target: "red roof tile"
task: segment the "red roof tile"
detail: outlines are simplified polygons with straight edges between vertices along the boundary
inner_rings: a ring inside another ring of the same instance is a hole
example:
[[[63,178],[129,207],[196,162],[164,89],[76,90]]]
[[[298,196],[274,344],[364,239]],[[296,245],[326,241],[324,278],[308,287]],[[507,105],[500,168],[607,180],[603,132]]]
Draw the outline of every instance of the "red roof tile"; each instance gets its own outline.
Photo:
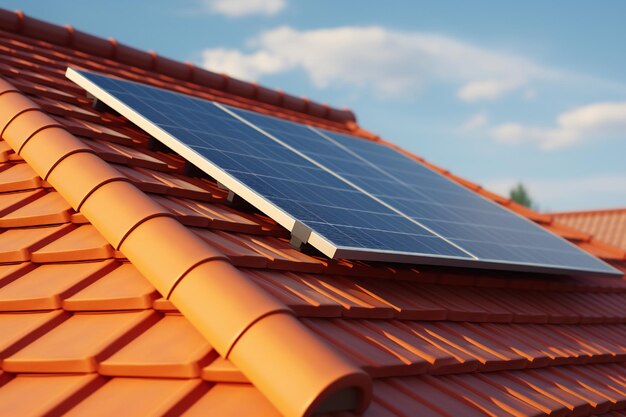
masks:
[[[170,315],[165,317],[149,329],[107,359],[101,362],[98,370],[100,374],[111,376],[129,376],[179,378],[198,378],[203,366],[214,361],[218,354],[183,316]]]
[[[526,415],[581,416],[603,413],[616,416],[626,405],[626,280],[585,277],[565,278],[323,259],[291,249],[286,232],[270,218],[227,204],[225,192],[209,179],[186,174],[183,159],[169,151],[151,149],[147,135],[119,116],[92,108],[81,89],[64,78],[65,67],[72,65],[119,76],[384,142],[356,125],[351,114],[203,70],[70,29],[45,23],[24,15],[0,10],[0,256],[0,380],[0,414],[13,415],[207,415],[299,416],[342,409],[364,411],[364,416],[489,416]],[[526,216],[626,271],[626,253],[588,231],[580,231],[554,221],[555,216],[535,213],[429,163],[455,181]],[[349,417],[352,411],[326,415]]]
[[[626,252],[626,208],[619,209],[595,210],[553,213],[555,220],[563,224],[587,233],[601,241],[620,248]]]

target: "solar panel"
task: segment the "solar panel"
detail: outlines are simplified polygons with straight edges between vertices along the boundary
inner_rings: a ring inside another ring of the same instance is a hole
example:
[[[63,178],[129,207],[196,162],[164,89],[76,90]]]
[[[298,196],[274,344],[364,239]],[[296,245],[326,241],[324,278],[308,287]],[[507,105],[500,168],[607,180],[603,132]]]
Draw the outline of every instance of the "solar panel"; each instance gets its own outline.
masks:
[[[620,274],[608,265],[529,221],[469,191],[423,165],[386,146],[369,141],[284,120],[141,84],[68,68],[67,76],[96,97],[285,227],[299,239],[312,245],[329,257],[481,267],[529,271],[610,274]]]
[[[422,164],[387,146],[340,133],[319,129],[240,109],[232,109],[244,118],[342,177],[355,186],[441,237],[472,254],[482,262],[527,265],[559,265],[564,268],[584,269],[598,267],[598,260],[586,252],[530,221],[465,188]]]

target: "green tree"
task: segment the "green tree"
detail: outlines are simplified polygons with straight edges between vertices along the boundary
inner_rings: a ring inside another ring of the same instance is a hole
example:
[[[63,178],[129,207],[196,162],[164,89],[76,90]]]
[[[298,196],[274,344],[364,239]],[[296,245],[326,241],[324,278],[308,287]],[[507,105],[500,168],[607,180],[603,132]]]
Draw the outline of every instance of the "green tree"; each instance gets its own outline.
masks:
[[[535,205],[526,188],[520,181],[510,190],[509,195],[510,199],[524,206],[532,209]]]

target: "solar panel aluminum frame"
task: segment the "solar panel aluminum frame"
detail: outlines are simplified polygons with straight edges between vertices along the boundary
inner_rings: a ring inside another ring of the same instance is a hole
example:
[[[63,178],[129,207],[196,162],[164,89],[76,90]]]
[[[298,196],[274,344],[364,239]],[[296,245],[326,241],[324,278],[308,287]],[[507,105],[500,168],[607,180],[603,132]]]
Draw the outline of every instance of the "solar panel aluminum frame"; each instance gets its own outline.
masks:
[[[589,271],[570,267],[558,267],[519,262],[515,264],[500,261],[482,260],[470,254],[471,258],[464,258],[446,255],[422,254],[378,249],[374,250],[355,247],[337,246],[320,234],[304,225],[297,219],[219,167],[135,110],[69,66],[66,71],[66,77],[84,89],[91,95],[121,115],[204,172],[284,227],[298,239],[309,244],[331,259],[340,258],[358,260],[407,263],[515,271],[574,275],[623,276],[616,268],[614,273]],[[289,146],[218,103],[206,99],[222,110],[263,134],[270,140],[275,141],[293,151]],[[336,176],[337,174],[297,152],[307,160]]]

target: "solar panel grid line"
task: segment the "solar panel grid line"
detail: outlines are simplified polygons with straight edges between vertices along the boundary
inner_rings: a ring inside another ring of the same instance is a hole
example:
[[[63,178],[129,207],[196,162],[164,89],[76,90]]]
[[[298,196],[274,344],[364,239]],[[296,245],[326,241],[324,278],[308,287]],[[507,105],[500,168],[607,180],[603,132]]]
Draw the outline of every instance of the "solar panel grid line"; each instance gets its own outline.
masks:
[[[322,130],[309,126],[308,128],[347,152],[366,163],[372,168],[395,181],[402,183],[408,186],[412,185],[404,180],[388,172],[352,151],[352,150],[325,134]],[[530,220],[514,212],[511,212],[512,215],[516,216],[521,220],[534,227],[540,228]],[[496,206],[500,208],[497,204],[481,195],[476,194],[476,197],[484,200],[488,204]],[[491,228],[509,231],[516,230],[511,228],[495,226],[491,226]],[[555,237],[572,246],[575,246],[570,242],[557,236]],[[423,166],[435,175],[439,175],[437,172],[426,166]],[[538,230],[533,230],[525,233],[535,235]],[[514,247],[522,247],[526,245],[523,245],[510,244]],[[465,206],[464,210],[468,210]],[[398,153],[399,155],[404,156]]]
[[[484,197],[471,192],[447,179],[453,187],[458,188],[459,193],[464,193],[471,196],[475,200],[481,201],[488,207],[500,211],[509,217],[523,223],[526,230],[520,230],[509,227],[500,227],[491,225],[483,230],[488,234],[490,230],[503,230],[509,233],[515,232],[518,240],[524,235],[533,236],[535,241],[529,241],[527,245],[522,244],[508,243],[507,245],[518,250],[526,248],[528,250],[535,250],[535,245],[538,238],[551,239],[557,241],[569,249],[573,249],[573,253],[578,254],[583,257],[592,258],[589,254],[583,252],[572,243],[560,237],[548,233],[530,220],[521,216],[517,213],[506,211],[494,202],[489,200]],[[384,169],[363,157],[319,129],[311,127],[308,128],[365,163],[385,176],[405,185],[410,186],[407,182],[397,176],[391,174]],[[364,144],[368,146],[375,146],[396,154],[399,159],[403,159],[408,162],[416,166],[422,166],[423,169],[430,171],[432,175],[439,176],[441,175],[424,165],[412,160],[396,151],[383,145],[368,142],[358,139],[352,138],[355,143]],[[573,255],[569,251],[553,249],[545,246],[542,251],[557,253],[568,253],[568,255]],[[521,264],[532,265],[535,263],[519,260]],[[540,253],[536,255],[549,261],[550,257],[542,257]],[[338,136],[349,137],[343,134],[331,133]],[[517,253],[512,252],[510,256],[517,256]],[[465,215],[467,213],[467,208],[463,207]],[[498,214],[490,211],[491,216]],[[469,241],[471,240],[457,239],[459,241]],[[472,254],[476,255],[476,253],[469,250]],[[442,214],[438,212],[438,217]],[[485,259],[481,255],[480,259]]]
[[[475,259],[479,258],[457,244],[449,240],[435,231],[415,219],[410,217],[400,210],[379,199],[375,196],[348,181],[348,180],[343,179],[353,186],[368,195],[375,200],[380,202],[404,217],[429,231],[443,240],[461,250],[468,255]],[[306,126],[311,130],[331,142],[337,146],[342,148],[356,157],[358,156],[350,151],[350,150],[342,146],[318,130],[311,126]],[[398,179],[382,170],[378,167],[372,164],[369,164],[375,169],[395,180],[399,181]],[[368,161],[363,159],[364,163]]]
[[[272,218],[292,233],[298,224],[298,234],[328,257],[382,261],[556,273],[588,273],[602,275],[622,275],[617,270],[528,220],[468,190],[429,168],[388,147],[348,135],[317,128],[134,82],[67,68],[67,76],[98,99]]]
[[[299,151],[263,129],[245,119],[245,118],[230,110],[225,106],[218,103],[214,103],[220,108],[247,124],[253,128],[266,135],[271,139],[281,144],[295,153],[339,179],[359,191],[386,207],[420,227],[423,228],[452,246],[474,259],[478,259],[478,258],[454,243],[420,223],[409,217],[394,207],[379,199],[373,195],[367,192],[357,185],[351,182],[342,176],[331,170],[322,164]],[[351,248],[342,248],[346,250]],[[305,126],[307,127],[313,129],[309,126]]]

